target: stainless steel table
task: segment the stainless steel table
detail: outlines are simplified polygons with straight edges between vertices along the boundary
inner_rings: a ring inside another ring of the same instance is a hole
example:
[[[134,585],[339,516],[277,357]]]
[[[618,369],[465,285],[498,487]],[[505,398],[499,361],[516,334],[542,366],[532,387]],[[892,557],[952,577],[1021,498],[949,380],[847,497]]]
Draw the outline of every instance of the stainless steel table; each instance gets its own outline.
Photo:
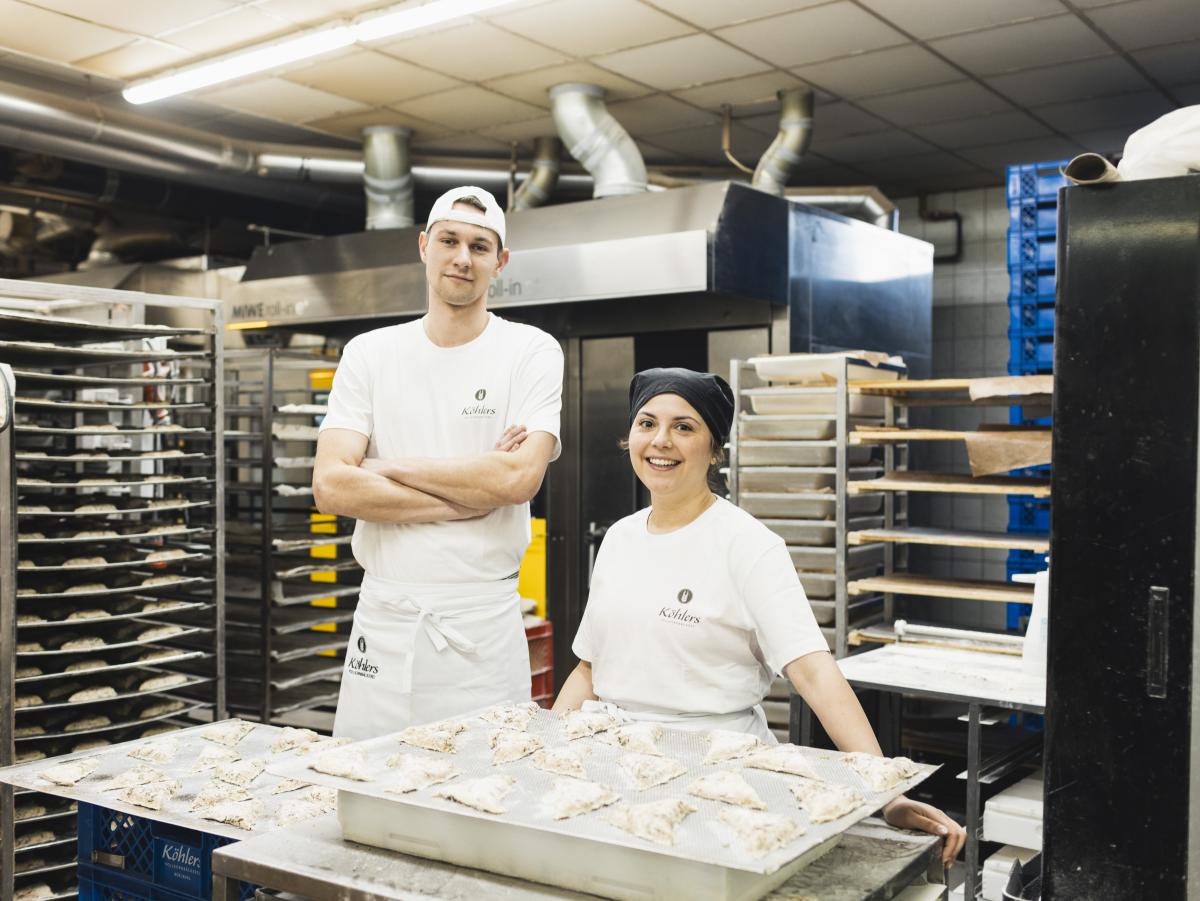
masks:
[[[239,901],[239,882],[251,883],[311,901],[476,901],[481,898],[505,901],[543,901],[549,899],[588,901],[591,896],[343,841],[336,816],[328,816],[223,847],[212,852],[213,901]],[[887,901],[915,883],[941,886],[943,873],[940,863],[941,839],[898,831],[869,818],[847,832],[838,846],[791,879],[768,898],[803,898],[807,901]],[[944,889],[931,889],[932,897],[944,898]],[[538,853],[533,840],[529,853]]]

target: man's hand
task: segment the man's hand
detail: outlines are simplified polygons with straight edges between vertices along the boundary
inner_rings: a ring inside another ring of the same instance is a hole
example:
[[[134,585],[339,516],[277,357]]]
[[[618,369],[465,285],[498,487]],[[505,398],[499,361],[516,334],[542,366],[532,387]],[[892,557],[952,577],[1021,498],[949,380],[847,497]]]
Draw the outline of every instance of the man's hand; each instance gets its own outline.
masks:
[[[513,452],[518,450],[528,435],[525,425],[514,425],[507,428],[494,445],[495,450],[503,452]]]
[[[943,867],[951,867],[965,843],[966,837],[965,829],[940,810],[929,805],[900,796],[883,808],[884,819],[893,827],[915,830],[945,837],[942,856]]]
[[[443,499],[438,498],[447,508],[447,514],[440,521],[457,521],[477,518],[485,515],[491,511],[475,509]],[[391,475],[392,465],[386,461],[376,458],[364,458],[359,465],[361,469],[380,475],[395,482]]]

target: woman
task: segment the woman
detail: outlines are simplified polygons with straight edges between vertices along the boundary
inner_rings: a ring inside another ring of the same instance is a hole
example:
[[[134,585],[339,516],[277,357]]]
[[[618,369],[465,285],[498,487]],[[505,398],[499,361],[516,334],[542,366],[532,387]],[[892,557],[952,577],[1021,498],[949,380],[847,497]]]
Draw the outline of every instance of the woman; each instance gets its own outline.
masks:
[[[817,715],[839,750],[882,753],[857,699],[829,653],[782,540],[742,510],[711,492],[709,479],[720,462],[733,417],[733,393],[722,378],[683,369],[653,369],[636,374],[630,386],[631,414],[628,449],[635,474],[651,493],[651,506],[617,522],[609,529],[594,564],[589,600],[572,649],[581,661],[566,681],[553,707],[559,711],[579,708],[588,700],[613,704],[636,720],[658,721],[677,728],[742,730],[774,743],[760,704],[777,671],[784,674]],[[901,796],[883,810],[890,824],[945,836],[944,863],[949,867],[965,840],[965,830],[938,809]]]

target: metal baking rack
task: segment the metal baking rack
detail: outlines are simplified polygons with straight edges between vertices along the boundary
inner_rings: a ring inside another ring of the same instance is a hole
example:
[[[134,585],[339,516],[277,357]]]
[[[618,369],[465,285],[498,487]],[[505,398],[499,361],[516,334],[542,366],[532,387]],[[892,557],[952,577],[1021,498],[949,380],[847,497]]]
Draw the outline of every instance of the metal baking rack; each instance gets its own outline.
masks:
[[[238,714],[267,722],[291,722],[299,714],[336,703],[343,660],[362,574],[349,549],[353,520],[316,513],[310,485],[317,432],[337,359],[305,352],[261,348],[227,353],[228,521],[234,524],[227,537],[231,575],[227,582],[227,658],[229,662],[230,705]]]
[[[0,279],[0,362],[4,368],[0,420],[0,673],[0,764],[6,765],[106,746],[225,715],[222,647],[223,523],[222,307],[215,301]],[[77,897],[75,806],[52,795],[4,786],[0,794],[0,898],[44,882],[56,900]],[[183,310],[193,326],[155,325]]]

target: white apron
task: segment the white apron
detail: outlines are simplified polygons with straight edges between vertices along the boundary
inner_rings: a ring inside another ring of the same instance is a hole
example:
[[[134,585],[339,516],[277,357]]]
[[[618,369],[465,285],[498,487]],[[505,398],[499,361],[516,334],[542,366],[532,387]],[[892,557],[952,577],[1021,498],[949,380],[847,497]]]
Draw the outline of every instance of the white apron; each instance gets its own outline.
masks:
[[[768,745],[778,744],[778,740],[768,727],[764,711],[760,704],[742,711],[723,714],[698,714],[672,713],[650,710],[639,710],[621,707],[608,702],[587,700],[583,704],[581,709],[607,712],[625,722],[655,722],[666,727],[691,731],[708,731],[715,728],[752,734]]]
[[[531,676],[527,644],[515,579],[497,582],[420,584],[394,582],[367,575],[363,580],[344,665],[333,735],[359,740],[391,733],[413,725],[443,719],[496,703],[527,701],[531,698]]]

